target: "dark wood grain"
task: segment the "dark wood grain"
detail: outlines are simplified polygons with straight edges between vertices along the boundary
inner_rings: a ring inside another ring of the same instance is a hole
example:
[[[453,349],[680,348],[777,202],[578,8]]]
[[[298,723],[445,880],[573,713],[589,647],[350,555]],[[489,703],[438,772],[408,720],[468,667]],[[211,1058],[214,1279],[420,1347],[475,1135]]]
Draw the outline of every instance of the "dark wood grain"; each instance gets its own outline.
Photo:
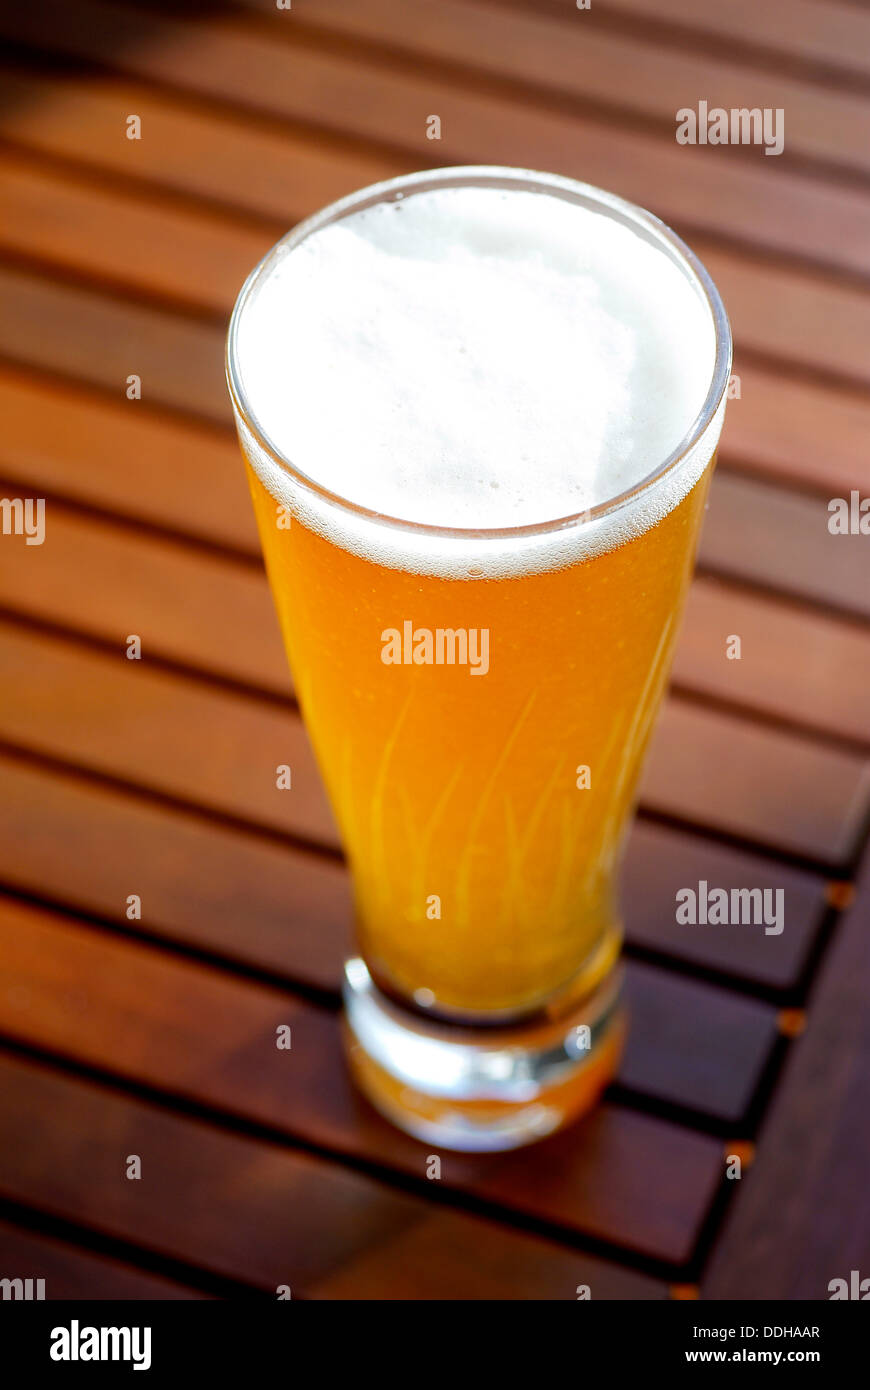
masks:
[[[298,0],[284,13],[267,0],[206,8],[144,0],[36,0],[0,11],[4,94],[0,109],[0,493],[48,496],[48,542],[41,548],[0,540],[0,1117],[0,1273],[47,1278],[49,1297],[198,1298],[223,1286],[331,1300],[577,1298],[664,1299],[667,1279],[698,1278],[705,1298],[827,1298],[830,1278],[870,1274],[866,1188],[869,882],[845,920],[834,913],[864,848],[870,808],[870,589],[863,540],[827,532],[829,498],[869,490],[870,221],[867,14],[856,4],[617,0],[582,14],[567,0]],[[733,319],[740,398],[732,400],[686,623],[622,878],[632,1027],[617,1086],[581,1124],[534,1148],[497,1157],[443,1153],[440,1184],[427,1182],[425,1147],[382,1122],[348,1082],[335,1009],[353,910],[333,824],[298,714],[270,606],[223,380],[224,323],[244,274],[283,229],[349,190],[418,167],[482,161],[554,169],[618,191],[673,221],[710,267]],[[681,149],[673,138],[677,106],[784,106],[787,150]],[[704,879],[713,887],[783,889],[786,930],[677,924],[675,893]],[[721,1232],[726,1150],[757,1137],[758,1160],[732,1198]],[[293,792],[276,790],[276,764],[292,764]],[[142,1182],[123,1176],[129,1152],[143,1154]],[[144,661],[124,657],[129,632],[143,637]],[[275,1027],[292,1024],[292,1051],[274,1048]],[[123,397],[128,374],[142,377],[142,402]],[[127,114],[142,118],[143,140],[124,139]],[[443,119],[441,142],[425,139],[428,112]],[[743,641],[741,661],[725,659],[731,634]],[[141,897],[142,919],[126,918],[128,895]]]
[[[342,1088],[336,1022],[294,995],[163,957],[150,948],[116,940],[0,897],[1,974],[12,999],[0,1005],[0,1029],[32,1045],[43,1044],[76,1060],[234,1111],[296,1134],[316,1136],[324,1101],[302,1112],[293,1091],[297,1069],[311,1073],[316,1083],[305,1090],[322,1097]],[[773,1008],[645,965],[631,965],[627,976],[633,1030],[619,1079],[642,1095],[692,1109],[723,1122],[738,1124],[748,1109],[777,1035]],[[285,1015],[294,1022],[296,1056],[288,1070],[274,1045],[275,1029]],[[371,1146],[367,1132],[352,1134],[349,1118],[344,1144],[365,1154]],[[97,976],[100,990],[76,988],[76,983]],[[219,1038],[212,1038],[208,1018],[222,1019]],[[181,1044],[183,1059],[169,1056]],[[607,1174],[599,1174],[596,1183],[606,1186]],[[73,995],[81,1000],[79,1009],[69,1004]],[[387,1146],[376,1139],[378,1153]]]
[[[0,231],[0,250],[44,262],[49,269],[85,276],[119,289],[149,294],[200,312],[225,317],[249,271],[288,225],[318,208],[309,190],[300,191],[285,217],[264,228],[254,211],[246,218],[199,205],[185,206],[157,197],[151,189],[95,187],[93,175],[68,169],[34,168],[28,153],[9,150],[0,153],[0,191],[6,211]],[[870,380],[863,347],[870,332],[870,296],[820,273],[814,276],[743,253],[723,250],[714,240],[693,234],[692,248],[702,257],[725,299],[738,348],[736,367],[741,379],[741,401],[758,392],[752,365],[744,364],[742,354],[749,351],[775,358],[788,365],[837,374],[860,383]],[[776,374],[773,388],[799,402],[801,393],[787,377]],[[371,171],[361,166],[355,179],[363,185]]]
[[[866,1004],[870,985],[870,880],[865,872],[862,891],[841,926],[809,1001],[807,1029],[797,1041],[761,1135],[758,1160],[746,1180],[747,1191],[735,1205],[713,1257],[704,1284],[704,1296],[711,1299],[828,1299],[831,1279],[850,1279],[850,1271],[859,1270],[859,1279],[870,1277],[870,1195],[866,1179],[870,1142],[870,1110],[867,1103],[867,1079],[870,1072],[870,1021]]]
[[[128,518],[138,526],[151,525],[260,558],[259,543],[236,440],[227,430],[165,416],[145,397],[142,402],[129,402],[121,393],[114,401],[0,365],[0,406],[5,424],[0,445],[1,471],[4,479]]]
[[[814,488],[827,498],[847,495],[852,487],[866,492],[870,486],[870,464],[864,444],[870,425],[870,404],[866,392],[842,390],[804,378],[787,378],[769,367],[741,362],[739,371],[741,396],[730,401],[720,455],[722,462],[732,462],[786,484],[794,482]]]
[[[115,645],[134,629],[152,655],[209,675],[237,681],[288,699],[291,693],[291,679],[264,571],[247,560],[238,561],[72,510],[53,500],[48,508],[46,542],[21,554],[18,565],[0,565],[0,603],[5,609]]]
[[[202,111],[184,99],[110,74],[42,72],[6,64],[0,70],[5,97],[0,128],[4,139],[24,150],[69,160],[90,170],[187,197],[216,203],[225,209],[245,208],[259,217],[289,225],[310,209],[321,206],[362,185],[408,171],[414,165],[410,159],[324,135],[315,138],[222,108]],[[125,118],[138,113],[148,134],[147,140],[132,142],[123,137]]]
[[[145,800],[131,791],[109,789],[51,769],[39,769],[0,755],[0,824],[0,872],[6,885],[183,947],[294,981],[306,987],[335,993],[348,947],[352,914],[349,881],[341,863]],[[127,898],[133,892],[141,899],[142,918],[131,921],[126,918]]]
[[[819,879],[776,862],[640,821],[633,828],[623,869],[622,880],[627,936],[632,945],[728,975],[735,975],[781,991],[794,987],[800,979],[816,937],[824,907],[824,885]],[[744,926],[717,927],[677,923],[675,909],[677,891],[687,887],[697,890],[701,879],[712,889],[758,888],[783,894],[785,928],[779,935]]]
[[[722,582],[700,578],[692,585],[672,678],[694,692],[735,701],[744,706],[864,743],[870,743],[870,629],[805,611]],[[729,659],[725,650],[731,637],[740,636],[740,659]]]
[[[0,875],[7,885],[145,933],[319,989],[336,990],[349,941],[351,914],[349,885],[342,865],[146,801],[131,792],[115,790],[0,755]],[[639,822],[632,828],[623,876],[623,907],[628,941],[651,952],[772,988],[786,989],[797,982],[820,923],[825,903],[823,882],[805,873],[677,832]],[[684,926],[675,922],[675,893],[703,878],[712,886],[783,888],[787,926],[779,937],[740,927],[724,929]],[[140,923],[126,919],[126,897],[131,891],[140,895],[144,911]]]
[[[140,378],[142,401],[151,401],[200,417],[211,423],[228,424],[232,416],[223,378],[223,330],[179,315],[169,316],[149,304],[120,304],[115,298],[74,285],[51,282],[19,269],[0,268],[0,311],[8,331],[15,331],[13,354],[16,361],[78,378],[86,384],[103,388],[119,401],[125,401],[129,375],[134,374]]]
[[[416,1202],[347,1172],[275,1146],[252,1141],[126,1098],[33,1064],[3,1056],[0,1060],[3,1096],[0,1189],[5,1195],[61,1217],[73,1214],[104,1233],[134,1241],[145,1248],[268,1288],[286,1282],[300,1289],[397,1227],[411,1223],[418,1213]],[[126,1177],[128,1154],[142,1160],[141,1180]]]
[[[401,1240],[406,1292],[413,1292],[415,1261],[440,1248],[439,1297],[474,1280],[478,1249],[483,1250],[483,1278],[491,1278],[489,1239],[500,1245],[511,1271],[505,1288],[513,1298],[575,1297],[578,1283],[596,1285],[599,1275],[612,1296],[659,1298],[665,1293],[661,1284],[520,1232],[509,1232],[477,1217],[442,1213],[420,1198],[391,1191],[379,1182],[278,1145],[243,1137],[37,1065],[0,1055],[0,1086],[4,1100],[0,1116],[0,1193],[53,1214],[76,1219],[146,1249],[274,1295],[281,1284],[304,1296],[344,1271],[349,1285],[357,1259],[395,1240]],[[126,1179],[126,1159],[131,1152],[142,1158],[142,1180]],[[365,1261],[354,1276],[355,1296],[366,1296]],[[432,1274],[423,1273],[424,1285],[432,1297]]]
[[[617,1080],[644,1096],[687,1107],[738,1128],[745,1121],[777,1039],[776,1013],[771,1007],[741,996],[674,976],[668,971],[632,963],[627,967],[626,994],[631,1024],[626,1053]]]
[[[816,495],[794,492],[754,479],[719,471],[714,478],[709,512],[701,542],[700,563],[749,584],[766,585],[804,599],[832,605],[851,615],[867,618],[870,613],[870,585],[867,580],[866,549],[863,535],[832,535],[828,529],[830,497],[821,491]],[[842,495],[831,487],[830,496]]]
[[[275,239],[271,233],[217,212],[154,198],[153,192],[109,189],[74,171],[34,167],[32,157],[20,152],[0,151],[0,194],[4,207],[0,244],[3,251],[46,262],[54,270],[70,271],[146,294],[173,299],[202,311],[224,314],[230,309],[241,284]]]
[[[686,150],[656,133],[630,130],[593,115],[572,116],[529,103],[518,122],[514,101],[440,74],[417,75],[406,66],[360,62],[357,55],[282,41],[285,36],[252,31],[235,19],[214,18],[198,23],[162,19],[118,6],[44,0],[40,4],[2,12],[0,33],[70,55],[108,61],[125,72],[290,121],[315,122],[331,132],[406,150],[417,164],[433,162],[425,125],[428,112],[438,112],[443,123],[437,161],[442,164],[478,162],[555,170],[614,190],[671,220],[746,240],[748,207],[752,207],[751,240],[771,252],[802,255],[864,274],[870,269],[870,198],[863,189],[824,183],[824,212],[816,178],[783,168],[773,185],[762,164],[717,157],[721,150],[691,149],[691,179],[687,178]],[[832,218],[838,230],[836,241],[828,234]]]
[[[153,404],[161,395],[163,355],[158,341],[150,346],[155,369],[142,402],[127,402],[118,386],[117,358],[129,328],[125,313],[110,299],[99,296],[101,330],[110,335],[95,370],[102,386],[117,396],[115,402],[44,382],[21,371],[0,366],[0,405],[4,413],[0,473],[7,479],[203,540],[210,540],[260,556],[239,453],[233,440],[222,430],[188,420],[168,420]],[[861,537],[833,536],[828,532],[827,496],[803,494],[719,469],[715,474],[701,551],[702,561],[721,574],[770,587],[870,617],[870,596]],[[842,443],[840,489],[845,494],[861,481],[855,460],[870,417],[851,420],[839,407],[826,417],[818,400],[816,421],[831,422],[830,450],[814,454],[825,468]],[[43,366],[64,365],[50,338],[56,322],[63,325],[63,301],[52,300],[53,286],[42,281],[38,303],[53,306],[40,341],[31,323],[27,340]],[[790,436],[775,414],[769,456],[774,459],[796,457]],[[13,356],[19,352],[14,319],[7,320],[5,347]],[[75,362],[74,333],[69,323],[62,330],[70,340],[64,361]],[[741,400],[732,406],[732,419],[749,403]],[[207,350],[215,359],[220,347],[215,337]],[[793,430],[801,430],[806,417],[795,414]],[[782,399],[777,407],[787,416],[789,403]],[[837,440],[837,421],[843,422],[843,440]],[[809,434],[808,450],[822,442]],[[38,436],[33,429],[34,417],[41,421]],[[14,305],[24,307],[20,293]],[[128,462],[119,470],[119,456]]]
[[[35,1027],[42,1045],[130,1080],[134,1079],[342,1154],[424,1181],[429,1146],[421,1144],[388,1125],[361,1098],[347,1075],[335,1016],[278,990],[242,982],[198,965],[168,960],[154,952],[27,913],[27,931],[21,931],[23,909],[7,904],[3,914],[6,1035],[30,1041]],[[519,1155],[441,1153],[441,1185],[484,1198],[496,1206],[617,1244],[677,1266],[689,1257],[722,1175],[722,1145],[714,1139],[616,1105],[605,1105],[580,1125]],[[274,1042],[278,1026],[291,1027],[293,1048],[279,1051]],[[647,1182],[659,1192],[655,1205],[643,1199]],[[100,988],[86,984],[96,970]]]
[[[208,1296],[172,1280],[137,1269],[118,1260],[95,1254],[54,1238],[0,1220],[0,1262],[2,1277],[44,1280],[44,1300],[182,1300],[201,1299]]]
[[[870,795],[870,767],[866,759],[816,744],[671,698],[664,706],[655,733],[642,784],[641,801],[647,808],[765,844],[837,863],[848,863],[858,847],[864,828]]]
[[[116,655],[87,651],[69,640],[35,633],[1,622],[0,669],[5,684],[0,701],[0,737],[39,754],[63,759],[108,776],[137,782],[157,792],[333,847],[339,842],[305,731],[296,712],[156,669],[146,660],[128,661],[122,635]],[[870,770],[864,758],[671,698],[660,717],[644,779],[642,801],[652,809],[785,850],[840,864],[851,857],[870,802]],[[292,789],[277,789],[276,770],[286,764],[292,768]]]
[[[48,544],[23,552],[19,564],[0,566],[0,606],[116,645],[133,624],[154,656],[284,696],[290,691],[290,679],[264,574],[258,569],[71,510],[52,500]],[[673,674],[682,687],[843,737],[870,743],[870,714],[866,694],[870,679],[870,631],[810,614],[719,581],[698,578],[693,586]],[[726,649],[733,634],[741,638],[740,660],[729,660]]]
[[[0,701],[0,736],[46,755],[58,757],[112,777],[133,781],[154,791],[326,845],[337,846],[337,834],[301,720],[296,712],[194,680],[183,679],[125,657],[125,633],[115,655],[93,653],[71,641],[44,636],[8,625],[0,642],[0,669],[5,673]],[[278,767],[291,767],[292,788],[278,789]]]
[[[342,1268],[313,1284],[310,1296],[317,1299],[367,1301],[396,1300],[559,1300],[580,1298],[580,1283],[586,1283],[591,1300],[663,1300],[669,1292],[661,1283],[603,1260],[558,1255],[545,1241],[519,1240],[515,1234],[493,1225],[472,1229],[466,1219],[441,1209],[406,1233],[400,1230],[347,1262]],[[469,1250],[468,1239],[476,1239],[474,1251]],[[577,1284],[569,1282],[576,1272],[579,1276]]]
[[[142,401],[130,406],[146,413],[149,403],[184,412],[219,426],[229,426],[231,414],[223,377],[224,328],[144,304],[123,304],[105,290],[62,283],[35,273],[0,267],[0,301],[4,310],[0,332],[0,351],[18,364],[67,375],[124,401],[127,374],[135,370],[143,381]],[[783,313],[787,324],[791,316],[805,322],[808,340],[818,344],[831,332],[853,362],[864,362],[861,348],[870,327],[870,312],[837,330],[835,305],[826,301],[808,318],[800,305]],[[776,466],[783,449],[780,436],[766,431],[763,414],[751,408],[739,422],[738,456],[761,468],[770,456]],[[856,430],[867,417],[859,409],[857,421],[848,396],[842,424],[832,427],[825,448],[844,455],[842,469],[851,474]],[[739,416],[744,404],[765,384],[739,362],[742,399],[733,403],[732,414]],[[764,292],[761,283],[743,294],[759,307],[766,323],[772,320],[764,306]],[[841,409],[841,393],[829,389],[823,400],[832,413]],[[778,388],[787,402],[800,393],[785,383]],[[821,485],[830,476],[817,468],[813,481]],[[223,316],[228,319],[233,297],[227,295]],[[824,503],[820,503],[823,522],[828,521]],[[722,451],[727,459],[728,429]],[[855,299],[850,295],[845,298],[854,311]],[[779,429],[774,416],[771,430]]]
[[[790,0],[785,24],[778,6],[760,7],[752,0],[732,0],[726,8],[689,0],[614,0],[613,9],[627,17],[681,25],[689,37],[694,33],[709,35],[715,40],[733,41],[740,50],[766,50],[774,56],[788,56],[802,60],[812,67],[816,64],[856,75],[870,76],[870,19],[860,7],[842,3],[833,5],[826,0]],[[546,0],[551,5],[560,0]]]
[[[578,100],[582,107],[595,102],[661,125],[672,136],[675,122],[675,93],[704,93],[712,106],[788,108],[790,115],[787,155],[815,159],[870,173],[870,116],[866,103],[855,93],[816,86],[804,79],[785,76],[775,65],[760,71],[718,55],[667,49],[644,38],[600,26],[594,8],[578,16],[575,5],[564,4],[562,17],[465,0],[416,0],[412,7],[399,0],[368,0],[364,6],[349,0],[295,0],[292,29],[282,26],[272,0],[244,0],[248,7],[272,20],[276,40],[292,38],[299,26],[368,42],[377,47],[517,82],[522,87]]]

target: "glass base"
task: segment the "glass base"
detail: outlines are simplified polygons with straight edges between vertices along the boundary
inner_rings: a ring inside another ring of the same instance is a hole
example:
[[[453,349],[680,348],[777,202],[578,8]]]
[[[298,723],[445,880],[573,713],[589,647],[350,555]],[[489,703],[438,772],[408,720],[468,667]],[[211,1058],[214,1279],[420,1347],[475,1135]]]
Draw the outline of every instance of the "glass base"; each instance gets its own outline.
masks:
[[[427,1018],[395,1002],[376,987],[362,958],[346,962],[344,984],[346,1050],[353,1075],[365,1095],[384,1116],[405,1131],[430,1144],[463,1151],[496,1151],[514,1148],[546,1137],[591,1107],[617,1070],[625,1035],[625,1015],[620,996],[621,970],[614,968],[598,988],[555,1018],[543,1016],[514,1025],[470,1028]]]

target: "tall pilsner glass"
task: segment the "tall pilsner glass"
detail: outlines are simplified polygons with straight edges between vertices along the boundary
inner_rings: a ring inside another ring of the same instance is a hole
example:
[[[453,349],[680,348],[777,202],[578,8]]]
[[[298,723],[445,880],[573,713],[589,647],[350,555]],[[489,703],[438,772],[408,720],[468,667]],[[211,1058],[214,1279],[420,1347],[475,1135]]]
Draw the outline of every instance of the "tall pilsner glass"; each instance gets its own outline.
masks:
[[[620,1001],[618,867],[642,764],[670,668],[723,418],[731,348],[727,318],[711,278],[684,244],[655,217],[605,192],[559,177],[505,168],[469,167],[411,175],[365,189],[313,216],[278,243],[245,282],[229,326],[228,379],[268,574],[303,714],[349,862],[355,902],[355,955],[346,963],[344,1025],[349,1062],[363,1092],[394,1123],[428,1141],[462,1149],[504,1149],[544,1136],[593,1103],[618,1064],[626,1024]]]

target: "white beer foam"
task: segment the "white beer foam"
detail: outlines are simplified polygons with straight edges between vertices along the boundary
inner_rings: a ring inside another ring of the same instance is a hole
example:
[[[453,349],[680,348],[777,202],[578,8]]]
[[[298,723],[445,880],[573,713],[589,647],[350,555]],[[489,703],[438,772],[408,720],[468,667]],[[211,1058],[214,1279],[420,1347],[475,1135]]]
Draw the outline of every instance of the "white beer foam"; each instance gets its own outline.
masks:
[[[641,482],[678,447],[704,404],[715,366],[715,332],[709,304],[669,255],[614,218],[553,195],[516,189],[462,186],[407,194],[399,201],[382,201],[311,233],[298,245],[274,257],[244,302],[237,325],[235,364],[248,407],[267,441],[298,470],[338,497],[389,517],[433,527],[493,530],[545,523],[604,504]],[[622,544],[665,516],[701,476],[718,437],[722,413],[693,453],[627,505],[602,518],[532,537],[452,538],[379,523],[329,503],[271,460],[240,421],[247,454],[267,490],[308,524],[346,548],[392,567],[464,578],[554,568]]]

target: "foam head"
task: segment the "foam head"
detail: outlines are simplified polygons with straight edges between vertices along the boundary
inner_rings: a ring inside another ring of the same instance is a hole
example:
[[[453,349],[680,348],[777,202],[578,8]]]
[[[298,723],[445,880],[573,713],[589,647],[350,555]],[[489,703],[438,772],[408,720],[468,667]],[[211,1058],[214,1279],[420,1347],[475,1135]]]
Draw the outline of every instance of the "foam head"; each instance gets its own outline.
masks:
[[[701,409],[713,378],[717,341],[709,303],[687,270],[644,233],[600,209],[527,188],[465,185],[394,194],[312,231],[269,259],[238,311],[235,352],[238,382],[260,433],[292,468],[353,505],[424,526],[488,530],[531,526],[599,507],[640,483],[678,447]],[[266,487],[337,541],[385,563],[449,573],[473,562],[473,545],[393,532],[329,515],[242,432],[253,463]],[[710,456],[706,458],[645,513],[570,538],[564,533],[540,547],[478,543],[478,559],[485,570],[565,563],[570,545],[593,552],[653,523],[684,495]]]

